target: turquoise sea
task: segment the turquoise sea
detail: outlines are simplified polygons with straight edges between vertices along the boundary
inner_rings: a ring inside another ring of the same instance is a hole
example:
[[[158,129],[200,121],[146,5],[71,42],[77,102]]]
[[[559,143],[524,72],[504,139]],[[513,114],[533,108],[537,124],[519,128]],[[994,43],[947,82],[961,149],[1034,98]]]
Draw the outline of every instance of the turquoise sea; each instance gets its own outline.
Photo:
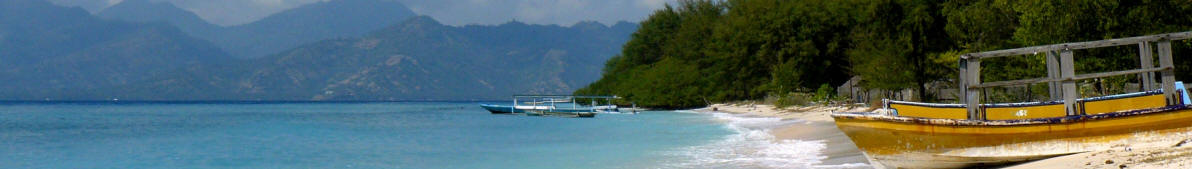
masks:
[[[494,115],[478,107],[479,102],[258,103],[248,102],[188,102],[184,103],[122,102],[16,102],[0,104],[0,164],[0,168],[531,168],[778,168],[814,164],[815,154],[787,154],[794,157],[807,156],[812,160],[773,158],[763,153],[733,153],[742,147],[767,150],[773,148],[815,149],[816,143],[774,144],[756,130],[788,123],[777,119],[728,117],[724,114],[699,113],[678,111],[650,111],[637,114],[601,114],[594,118],[567,118]],[[760,120],[763,125],[747,126],[739,123]]]

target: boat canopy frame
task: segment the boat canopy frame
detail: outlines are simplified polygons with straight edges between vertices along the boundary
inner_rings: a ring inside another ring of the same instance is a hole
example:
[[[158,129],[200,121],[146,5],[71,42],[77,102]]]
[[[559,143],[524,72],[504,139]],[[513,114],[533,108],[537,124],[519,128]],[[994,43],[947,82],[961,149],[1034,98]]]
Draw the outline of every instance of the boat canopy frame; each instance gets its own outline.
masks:
[[[965,96],[960,98],[967,108],[967,115],[969,120],[986,120],[986,116],[982,109],[980,89],[1000,86],[1027,85],[1035,83],[1048,83],[1049,92],[1051,100],[1061,100],[1068,116],[1079,115],[1078,106],[1077,80],[1136,74],[1141,78],[1141,91],[1153,90],[1154,82],[1154,72],[1161,72],[1161,89],[1168,105],[1178,105],[1181,101],[1175,85],[1175,75],[1171,49],[1171,41],[1188,39],[1192,38],[1192,31],[1103,40],[1046,45],[972,53],[960,56],[959,71],[959,86]],[[1077,75],[1074,69],[1074,50],[1133,45],[1139,45],[1139,68],[1135,69],[1119,71],[1090,73]],[[1029,55],[1035,55],[1039,53],[1046,53],[1047,77],[1039,78],[989,82],[980,81],[981,60],[990,58]],[[1159,66],[1155,67],[1153,63],[1156,52],[1159,59]],[[1157,46],[1157,50],[1152,50],[1152,45]]]
[[[551,109],[546,111],[553,111],[554,106],[556,101],[563,100],[573,103],[571,108],[575,108],[577,103],[575,99],[604,99],[608,104],[612,104],[611,101],[613,99],[621,99],[623,98],[615,95],[608,96],[598,95],[534,95],[518,94],[512,96],[513,100],[513,106],[509,109],[512,113],[519,105],[518,98],[524,98],[531,99],[532,106],[538,106],[536,102],[542,101],[546,101],[550,102]]]

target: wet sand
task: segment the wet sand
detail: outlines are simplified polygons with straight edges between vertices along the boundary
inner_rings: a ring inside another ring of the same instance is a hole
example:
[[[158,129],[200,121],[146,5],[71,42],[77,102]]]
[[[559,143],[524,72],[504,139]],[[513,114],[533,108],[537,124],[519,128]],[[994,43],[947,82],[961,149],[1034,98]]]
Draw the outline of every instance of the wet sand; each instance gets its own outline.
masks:
[[[777,117],[785,119],[796,119],[806,121],[806,123],[800,123],[771,130],[771,134],[780,140],[792,139],[803,140],[825,140],[827,148],[821,153],[829,158],[823,160],[823,165],[830,165],[856,163],[868,163],[865,157],[849,138],[834,125],[834,121],[829,115],[833,112],[858,112],[869,111],[864,107],[838,107],[822,106],[800,107],[777,109],[770,105],[752,104],[716,104],[696,111],[710,112],[714,108],[719,112],[732,113],[752,116],[771,117]],[[1004,167],[1008,169],[1072,168],[1087,168],[1092,169],[1115,168],[1192,168],[1192,137],[1187,138],[1171,138],[1116,145],[1111,149],[1107,150],[1081,153],[1022,163]],[[1182,135],[1171,135],[1171,137],[1189,137]]]
[[[835,125],[833,119],[829,116],[831,112],[856,111],[866,111],[866,107],[831,107],[827,106],[795,107],[783,109],[777,109],[770,105],[730,104],[716,104],[708,107],[695,110],[703,112],[720,112],[763,117],[777,117],[786,120],[799,120],[806,121],[770,130],[777,140],[824,140],[826,147],[821,153],[828,158],[822,161],[821,165],[855,164],[857,163],[868,164],[867,160],[853,142],[841,131]]]

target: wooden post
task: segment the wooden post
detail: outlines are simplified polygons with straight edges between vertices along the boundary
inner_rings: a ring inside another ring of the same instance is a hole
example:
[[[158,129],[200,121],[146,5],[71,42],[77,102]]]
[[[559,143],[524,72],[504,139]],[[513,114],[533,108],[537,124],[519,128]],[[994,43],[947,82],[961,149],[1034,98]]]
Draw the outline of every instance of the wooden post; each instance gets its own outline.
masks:
[[[1164,95],[1166,96],[1168,105],[1173,105],[1178,104],[1180,97],[1176,91],[1174,86],[1175,80],[1174,69],[1167,69],[1162,71],[1162,86]],[[1171,68],[1173,67],[1173,63],[1171,51],[1171,45],[1170,41],[1166,39],[1161,39],[1163,40],[1158,41],[1158,53],[1161,67]]]
[[[965,79],[968,86],[963,86],[966,88],[970,88],[966,94],[966,99],[968,114],[968,119],[973,120],[984,120],[985,118],[980,111],[980,90],[972,90],[970,87],[976,86],[981,84],[980,77],[980,58],[968,58],[966,67],[966,75]]]
[[[1140,65],[1142,69],[1146,69],[1153,68],[1153,53],[1150,42],[1145,41],[1139,43],[1140,53],[1139,52],[1140,61]],[[1154,79],[1153,72],[1145,72],[1138,75],[1140,79],[1141,91],[1148,91],[1153,90],[1154,86]]]
[[[1060,78],[1060,69],[1057,57],[1057,53],[1054,51],[1048,51],[1046,56],[1047,76],[1050,79],[1056,79]],[[1048,86],[1049,88],[1048,92],[1051,100],[1062,100],[1062,91],[1060,87],[1060,82],[1056,82],[1048,82]]]
[[[966,79],[967,73],[967,63],[966,59],[960,59],[958,63],[957,62],[959,70],[958,79],[957,84],[958,82],[957,88],[959,89],[959,93],[957,94],[963,95],[967,95],[967,91],[972,90],[968,88],[967,77]],[[960,103],[967,103],[967,96],[956,96]]]
[[[1077,92],[1076,85],[1076,80],[1072,79],[1075,77],[1073,53],[1070,49],[1064,49],[1060,51],[1060,64],[1061,78],[1065,80],[1062,83],[1062,93],[1066,112],[1068,116],[1074,115],[1078,115],[1076,99],[1080,96]]]

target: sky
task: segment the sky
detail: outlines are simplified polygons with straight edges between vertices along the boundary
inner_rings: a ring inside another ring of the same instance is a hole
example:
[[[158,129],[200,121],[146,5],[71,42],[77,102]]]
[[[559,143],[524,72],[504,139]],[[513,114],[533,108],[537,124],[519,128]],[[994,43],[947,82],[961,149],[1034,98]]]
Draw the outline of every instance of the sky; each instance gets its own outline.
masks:
[[[596,21],[606,24],[612,24],[618,21],[637,22],[645,18],[655,10],[661,8],[667,3],[673,3],[677,0],[395,0],[403,3],[417,14],[431,16],[442,23],[450,25],[465,25],[472,24],[491,25],[505,23],[513,20],[534,24],[546,24],[569,25],[582,21]],[[288,9],[311,3],[329,0],[151,0],[156,1],[169,1],[181,8],[191,11],[211,23],[226,26],[245,24]],[[118,3],[123,0],[49,0],[60,5],[81,7],[93,13],[98,13],[107,7]]]

